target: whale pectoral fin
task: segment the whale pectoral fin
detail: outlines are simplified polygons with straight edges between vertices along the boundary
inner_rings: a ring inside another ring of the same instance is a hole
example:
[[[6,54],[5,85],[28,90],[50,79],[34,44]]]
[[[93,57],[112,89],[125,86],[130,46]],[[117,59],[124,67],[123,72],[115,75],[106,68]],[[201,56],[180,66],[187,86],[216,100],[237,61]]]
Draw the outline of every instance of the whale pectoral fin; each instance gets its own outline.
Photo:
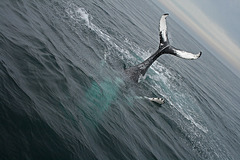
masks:
[[[144,98],[150,101],[160,104],[164,104],[165,102],[166,101],[162,98],[151,98],[144,96]]]
[[[184,59],[193,60],[198,59],[202,54],[202,52],[200,52],[196,54],[195,54],[185,51],[177,49],[171,46],[171,47],[168,48],[164,54],[171,54]]]
[[[162,15],[162,16],[160,20],[159,27],[160,44],[160,47],[165,46],[168,44],[169,44],[169,42],[167,32],[167,28],[166,19],[169,14],[166,14]]]

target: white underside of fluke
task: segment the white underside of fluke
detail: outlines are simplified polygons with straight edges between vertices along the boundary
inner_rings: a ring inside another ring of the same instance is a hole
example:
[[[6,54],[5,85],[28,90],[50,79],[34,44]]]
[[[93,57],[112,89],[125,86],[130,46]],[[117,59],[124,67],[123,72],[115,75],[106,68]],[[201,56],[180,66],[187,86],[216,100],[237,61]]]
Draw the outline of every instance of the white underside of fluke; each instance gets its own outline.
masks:
[[[167,32],[166,18],[168,15],[169,14],[166,14],[162,15],[162,16],[160,20],[159,29],[160,36],[162,36],[163,42],[167,42],[168,41]]]
[[[199,54],[194,54],[189,52],[176,49],[173,49],[173,50],[176,55],[177,56],[181,58],[192,60],[197,59],[201,56],[202,52],[197,53]]]

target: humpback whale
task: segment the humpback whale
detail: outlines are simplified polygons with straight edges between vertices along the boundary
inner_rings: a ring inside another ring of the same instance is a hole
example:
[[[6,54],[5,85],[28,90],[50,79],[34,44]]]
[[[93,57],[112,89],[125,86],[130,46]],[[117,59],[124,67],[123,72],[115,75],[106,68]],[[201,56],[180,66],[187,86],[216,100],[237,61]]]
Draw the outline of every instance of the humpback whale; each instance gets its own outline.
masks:
[[[159,33],[160,41],[158,50],[152,55],[144,61],[141,63],[135,66],[133,66],[124,70],[124,72],[128,78],[134,82],[138,82],[140,77],[145,75],[145,74],[149,68],[153,63],[155,61],[159,58],[158,57],[164,54],[170,54],[184,59],[193,60],[197,59],[201,56],[202,52],[200,51],[199,53],[195,54],[185,51],[178,49],[174,47],[169,44],[168,36],[166,19],[169,14],[163,14],[161,18],[160,17],[159,29]]]

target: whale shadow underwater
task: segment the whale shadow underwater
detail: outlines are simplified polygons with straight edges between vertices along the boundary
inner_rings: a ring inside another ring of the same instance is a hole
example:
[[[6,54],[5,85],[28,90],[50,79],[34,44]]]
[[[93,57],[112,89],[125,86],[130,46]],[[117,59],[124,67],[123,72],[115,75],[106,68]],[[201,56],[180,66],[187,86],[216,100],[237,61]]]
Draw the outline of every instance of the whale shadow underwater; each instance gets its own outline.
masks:
[[[167,26],[166,19],[169,14],[163,14],[161,18],[160,17],[159,30],[159,35],[160,41],[159,46],[157,51],[144,61],[136,65],[125,69],[124,72],[125,78],[129,81],[131,81],[135,83],[138,83],[141,77],[143,77],[151,66],[160,56],[164,54],[168,54],[173,55],[180,58],[190,60],[195,60],[199,58],[202,54],[201,50],[199,53],[195,54],[185,51],[178,49],[170,45],[168,37]],[[142,97],[144,98],[157,103],[162,104],[164,103],[164,99],[162,98],[156,98]]]

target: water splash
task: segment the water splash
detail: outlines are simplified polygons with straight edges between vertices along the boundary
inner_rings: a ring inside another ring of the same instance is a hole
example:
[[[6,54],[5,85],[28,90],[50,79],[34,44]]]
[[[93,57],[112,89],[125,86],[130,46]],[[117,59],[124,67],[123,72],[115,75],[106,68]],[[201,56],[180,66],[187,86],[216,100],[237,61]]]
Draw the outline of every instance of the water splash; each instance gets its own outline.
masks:
[[[84,8],[78,8],[76,11],[77,16],[79,13],[80,18],[84,20],[85,21],[87,26],[89,26],[90,29],[91,25],[90,27],[91,24],[90,21],[89,17],[90,18],[88,13],[87,12]],[[75,17],[70,17],[73,18]]]

